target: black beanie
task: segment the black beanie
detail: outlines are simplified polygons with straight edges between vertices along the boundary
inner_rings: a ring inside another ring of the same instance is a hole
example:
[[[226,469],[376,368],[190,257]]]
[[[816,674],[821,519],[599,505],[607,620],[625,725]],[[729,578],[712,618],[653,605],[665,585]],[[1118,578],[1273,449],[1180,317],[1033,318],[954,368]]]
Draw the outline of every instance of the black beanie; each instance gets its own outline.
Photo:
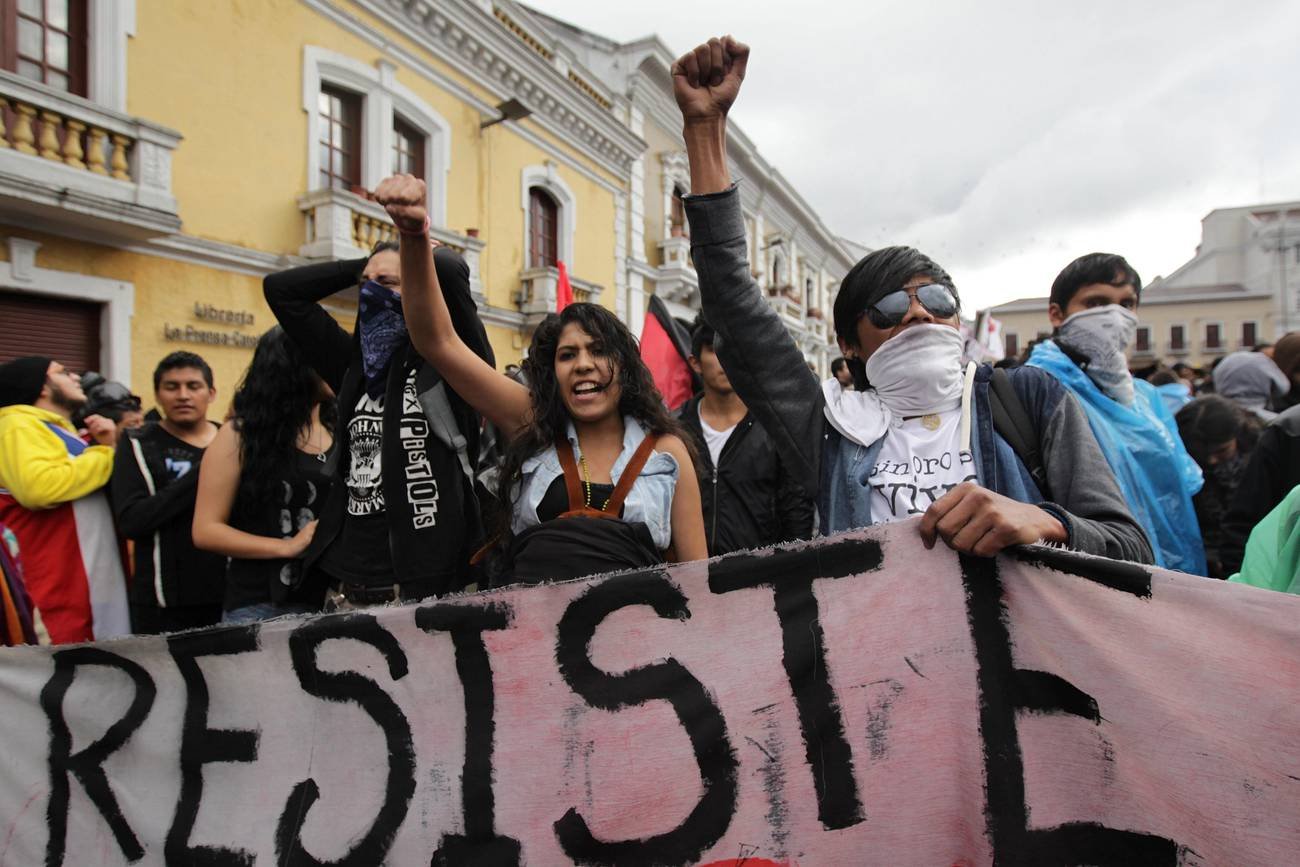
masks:
[[[48,370],[52,360],[44,357],[30,356],[13,360],[0,366],[0,407],[18,404],[32,404],[37,400],[46,381]]]

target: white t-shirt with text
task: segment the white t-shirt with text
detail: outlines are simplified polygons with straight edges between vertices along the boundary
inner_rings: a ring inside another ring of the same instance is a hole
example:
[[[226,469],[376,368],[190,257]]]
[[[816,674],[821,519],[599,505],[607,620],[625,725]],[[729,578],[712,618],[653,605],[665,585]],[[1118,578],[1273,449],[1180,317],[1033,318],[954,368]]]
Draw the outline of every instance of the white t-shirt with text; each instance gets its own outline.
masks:
[[[962,482],[975,480],[976,476],[972,455],[962,452],[960,438],[961,412],[959,408],[934,415],[892,420],[868,479],[871,490],[871,516],[873,523],[886,523],[903,520],[923,514],[931,504]]]

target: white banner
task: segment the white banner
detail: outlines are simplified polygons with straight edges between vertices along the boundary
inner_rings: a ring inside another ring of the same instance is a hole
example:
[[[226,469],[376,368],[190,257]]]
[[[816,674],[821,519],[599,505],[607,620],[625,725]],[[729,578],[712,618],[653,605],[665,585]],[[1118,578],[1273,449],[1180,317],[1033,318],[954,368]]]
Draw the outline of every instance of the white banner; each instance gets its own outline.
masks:
[[[1289,864],[1300,848],[1300,598],[1046,549],[989,561],[923,548],[911,522],[787,548],[650,571],[368,611],[67,648],[21,648],[0,653],[5,760],[0,767],[0,865],[69,864],[413,865],[690,864],[768,865]]]

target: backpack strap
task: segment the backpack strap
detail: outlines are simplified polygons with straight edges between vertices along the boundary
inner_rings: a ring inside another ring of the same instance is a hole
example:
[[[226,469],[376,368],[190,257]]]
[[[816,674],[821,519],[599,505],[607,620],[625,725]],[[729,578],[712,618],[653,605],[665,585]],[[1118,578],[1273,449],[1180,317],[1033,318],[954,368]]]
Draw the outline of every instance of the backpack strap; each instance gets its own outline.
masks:
[[[566,437],[562,436],[556,439],[555,447],[563,472],[569,503],[569,511],[580,511],[586,507],[581,480],[571,444]]]
[[[418,394],[417,399],[435,437],[456,455],[462,472],[472,485],[475,475],[468,452],[468,440],[460,431],[448,396],[445,382],[439,381],[434,387]]]
[[[1039,446],[1039,433],[1015,391],[1009,377],[1003,368],[993,368],[990,386],[990,406],[994,427],[1024,463],[1040,492],[1045,498],[1050,499],[1047,477]]]
[[[650,456],[659,438],[659,434],[647,434],[622,472],[612,495],[603,509],[611,515],[618,515],[623,506],[623,502]]]
[[[557,440],[556,447],[564,473],[571,508],[559,517],[587,516],[592,517],[617,517],[622,509],[624,501],[642,470],[659,438],[659,434],[649,434],[643,439],[622,471],[612,494],[601,510],[586,504],[571,444],[567,439]]]

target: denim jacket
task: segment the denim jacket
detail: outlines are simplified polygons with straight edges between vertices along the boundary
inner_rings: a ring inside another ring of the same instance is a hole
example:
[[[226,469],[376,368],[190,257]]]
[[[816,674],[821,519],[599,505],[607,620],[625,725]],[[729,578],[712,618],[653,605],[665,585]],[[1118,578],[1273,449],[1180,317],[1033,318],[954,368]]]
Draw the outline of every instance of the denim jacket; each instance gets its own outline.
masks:
[[[824,533],[874,524],[871,512],[872,492],[868,480],[884,441],[883,437],[869,446],[862,446],[847,439],[828,423],[824,428],[819,506]],[[1074,527],[1069,513],[1054,503],[1045,501],[1028,470],[1011,447],[994,429],[989,404],[989,383],[993,368],[983,365],[976,369],[971,408],[972,422],[971,448],[978,484],[1017,501],[1036,504],[1050,512],[1061,521],[1072,538]],[[1018,377],[1020,385],[1041,386],[1036,377]],[[836,479],[847,479],[849,484],[837,483]]]
[[[703,314],[716,331],[715,349],[737,394],[768,432],[782,458],[818,503],[822,533],[835,532],[872,523],[867,477],[882,443],[860,446],[843,438],[825,419],[823,394],[792,337],[753,279],[748,261],[745,226],[737,188],[718,193],[684,197],[687,215],[691,225],[692,257],[699,277]],[[1010,381],[1035,428],[1053,502],[1046,502],[1010,445],[994,430],[988,395],[992,369],[984,365],[976,373],[972,397],[972,448],[979,484],[1019,502],[1038,505],[1063,523],[1071,549],[1145,564],[1152,561],[1151,545],[1129,510],[1083,412],[1073,396],[1044,371],[1022,368],[1008,371]]]
[[[672,544],[671,507],[679,472],[678,462],[671,454],[657,450],[652,452],[624,501],[623,517],[625,521],[646,523],[656,547],[664,551]],[[517,534],[539,522],[537,510],[549,487],[563,472],[554,445],[524,461],[521,467],[522,478],[518,490],[513,498],[512,531]],[[639,423],[630,416],[624,416],[623,448],[611,469],[611,479],[616,483],[625,467],[646,435]],[[567,435],[576,455],[581,452],[574,424],[569,421]]]

